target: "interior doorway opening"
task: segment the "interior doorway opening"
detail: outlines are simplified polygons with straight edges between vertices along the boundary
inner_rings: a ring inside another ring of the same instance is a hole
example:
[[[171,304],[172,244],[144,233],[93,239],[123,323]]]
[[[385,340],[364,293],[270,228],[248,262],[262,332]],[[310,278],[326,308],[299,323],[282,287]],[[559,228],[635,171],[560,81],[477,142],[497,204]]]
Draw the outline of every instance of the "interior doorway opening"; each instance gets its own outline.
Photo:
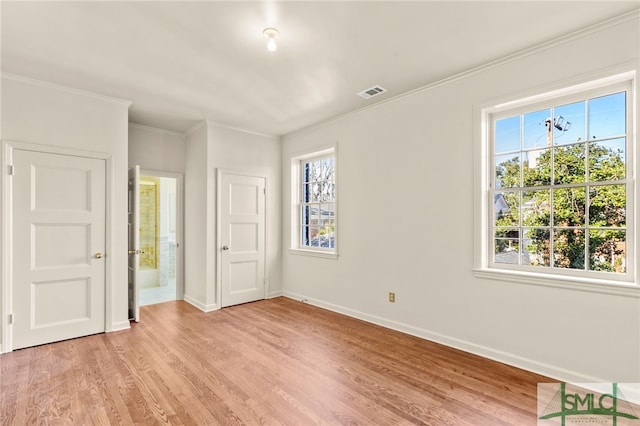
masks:
[[[159,175],[153,172],[143,171],[140,177],[139,186],[139,206],[140,210],[139,225],[139,271],[138,296],[139,306],[155,304],[180,299],[179,258],[178,193],[178,178]]]

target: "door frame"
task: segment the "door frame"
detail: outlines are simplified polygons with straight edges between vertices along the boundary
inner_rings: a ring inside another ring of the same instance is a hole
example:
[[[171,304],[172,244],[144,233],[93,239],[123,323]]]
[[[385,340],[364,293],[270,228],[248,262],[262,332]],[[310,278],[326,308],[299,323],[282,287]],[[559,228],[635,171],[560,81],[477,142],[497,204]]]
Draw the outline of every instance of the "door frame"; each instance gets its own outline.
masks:
[[[246,171],[222,168],[216,168],[216,175],[216,243],[215,247],[216,255],[216,277],[215,281],[216,287],[216,304],[221,310],[222,306],[222,271],[221,267],[222,259],[222,243],[221,239],[222,221],[222,177],[226,174],[231,174],[264,179],[265,184],[264,211],[265,218],[264,241],[265,260],[264,265],[264,275],[265,279],[264,290],[264,299],[268,298],[270,283],[268,276],[268,269],[267,249],[269,241],[269,219],[268,210],[269,204],[268,200],[269,190],[269,180],[267,174],[259,171]]]
[[[176,178],[176,239],[177,245],[176,268],[176,300],[184,300],[184,244],[183,240],[184,234],[184,174],[182,173],[163,171],[144,168],[140,167],[140,176],[148,176],[170,178]]]
[[[0,247],[0,263],[2,273],[0,277],[0,296],[2,303],[0,311],[0,354],[13,351],[13,328],[10,323],[9,318],[13,311],[13,289],[11,284],[13,276],[13,260],[11,249],[13,242],[13,219],[12,215],[13,183],[10,173],[9,167],[13,162],[13,155],[15,150],[20,150],[96,159],[105,161],[105,289],[105,332],[112,330],[112,285],[113,265],[110,260],[113,252],[112,238],[111,234],[113,219],[113,215],[111,211],[112,201],[112,188],[113,166],[111,154],[54,146],[7,140],[2,140],[1,159],[0,168],[1,172],[2,204],[0,223],[0,233],[2,237],[2,243]]]

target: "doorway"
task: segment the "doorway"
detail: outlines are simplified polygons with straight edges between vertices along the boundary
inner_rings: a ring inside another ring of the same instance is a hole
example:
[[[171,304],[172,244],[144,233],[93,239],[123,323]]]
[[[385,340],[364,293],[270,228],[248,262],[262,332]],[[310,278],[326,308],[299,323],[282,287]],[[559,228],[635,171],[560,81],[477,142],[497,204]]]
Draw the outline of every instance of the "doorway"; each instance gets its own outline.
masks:
[[[142,170],[139,181],[139,197],[138,201],[139,209],[139,261],[138,298],[139,306],[149,305],[182,299],[182,281],[180,277],[181,262],[180,255],[180,239],[181,231],[180,222],[181,196],[180,191],[182,180],[181,175],[167,173]]]

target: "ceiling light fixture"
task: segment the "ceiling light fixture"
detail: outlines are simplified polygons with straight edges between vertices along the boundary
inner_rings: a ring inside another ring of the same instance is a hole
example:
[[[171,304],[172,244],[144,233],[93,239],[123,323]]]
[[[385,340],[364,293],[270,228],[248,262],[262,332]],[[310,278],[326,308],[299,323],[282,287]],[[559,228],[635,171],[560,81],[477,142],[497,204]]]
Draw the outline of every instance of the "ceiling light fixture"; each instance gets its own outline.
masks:
[[[263,33],[268,39],[267,45],[267,49],[272,52],[276,51],[277,47],[275,40],[275,37],[279,35],[279,31],[277,29],[273,28],[264,28]]]

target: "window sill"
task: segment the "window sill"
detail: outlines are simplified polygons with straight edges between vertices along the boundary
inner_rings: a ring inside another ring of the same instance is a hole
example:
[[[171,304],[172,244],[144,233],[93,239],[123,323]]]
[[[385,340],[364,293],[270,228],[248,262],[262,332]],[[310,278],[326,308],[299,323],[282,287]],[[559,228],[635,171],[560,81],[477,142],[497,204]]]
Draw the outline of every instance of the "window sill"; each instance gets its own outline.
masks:
[[[293,255],[299,255],[315,257],[329,259],[334,259],[334,260],[338,259],[338,254],[336,253],[320,251],[313,250],[299,249],[290,248],[289,253]]]
[[[527,272],[498,270],[485,268],[486,269],[474,269],[473,271],[476,278],[487,279],[550,287],[581,291],[592,292],[640,299],[640,288],[637,284],[610,280],[603,280],[587,278],[572,277],[552,276]]]

